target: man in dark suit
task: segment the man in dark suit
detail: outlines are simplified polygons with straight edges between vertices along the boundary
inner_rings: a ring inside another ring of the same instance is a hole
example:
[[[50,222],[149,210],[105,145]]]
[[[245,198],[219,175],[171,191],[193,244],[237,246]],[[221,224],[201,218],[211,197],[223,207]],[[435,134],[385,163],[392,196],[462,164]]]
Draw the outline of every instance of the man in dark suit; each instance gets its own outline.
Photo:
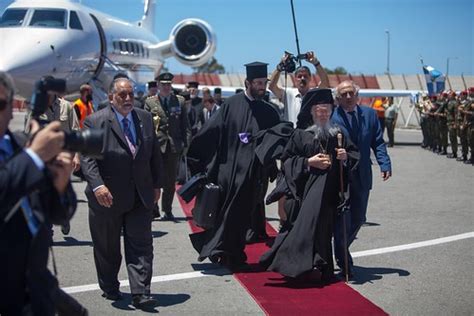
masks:
[[[68,295],[59,289],[57,280],[50,272],[47,267],[49,248],[52,242],[50,228],[50,224],[63,224],[69,220],[76,208],[76,199],[69,180],[72,169],[72,153],[61,152],[64,142],[64,134],[61,130],[60,122],[53,122],[38,132],[25,148],[26,134],[12,134],[7,128],[12,117],[13,83],[9,75],[0,71],[0,201],[0,270],[4,279],[0,283],[0,315],[54,315],[59,308],[58,304]],[[78,310],[67,310],[68,314],[86,315],[87,311],[73,300]],[[39,128],[38,124],[33,120],[33,132]]]
[[[360,158],[358,167],[352,174],[350,186],[350,204],[349,211],[345,213],[348,261],[348,271],[350,276],[352,272],[353,261],[348,249],[351,244],[354,240],[361,226],[365,223],[369,194],[372,187],[372,163],[370,157],[370,149],[374,152],[377,161],[380,167],[382,180],[385,181],[389,179],[391,175],[391,164],[383,138],[382,130],[377,117],[376,111],[371,108],[358,105],[358,95],[359,87],[351,81],[343,81],[336,87],[336,99],[339,106],[333,113],[332,121],[345,130],[346,135],[350,135],[351,140],[358,148],[360,152]],[[337,263],[343,273],[345,270],[345,266],[344,262],[345,254],[343,220],[343,216],[339,216],[335,228],[335,255]]]
[[[89,206],[89,224],[94,247],[94,257],[100,286],[106,299],[115,300],[121,299],[119,288],[118,274],[121,262],[120,235],[123,230],[126,265],[129,277],[133,305],[139,309],[156,305],[156,301],[150,295],[150,285],[152,273],[153,249],[151,227],[153,205],[160,197],[162,170],[161,156],[155,135],[151,115],[145,111],[133,107],[133,87],[130,79],[120,78],[115,80],[113,85],[111,106],[95,113],[85,120],[85,128],[99,128],[105,130],[106,134],[104,141],[103,160],[96,160],[86,156],[82,157],[82,169],[88,184],[85,191]]]

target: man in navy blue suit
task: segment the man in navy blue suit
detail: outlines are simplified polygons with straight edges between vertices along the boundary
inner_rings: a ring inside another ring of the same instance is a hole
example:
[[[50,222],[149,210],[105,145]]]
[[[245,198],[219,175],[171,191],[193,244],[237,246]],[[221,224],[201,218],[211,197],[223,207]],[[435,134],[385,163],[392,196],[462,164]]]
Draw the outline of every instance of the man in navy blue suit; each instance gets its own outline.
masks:
[[[0,268],[2,279],[0,283],[0,315],[56,315],[56,311],[62,315],[87,315],[87,311],[72,298],[59,288],[57,278],[47,269],[49,249],[52,242],[51,235],[51,224],[65,224],[76,210],[76,197],[69,180],[72,169],[72,154],[63,151],[64,135],[59,122],[52,122],[39,131],[27,142],[26,135],[11,132],[8,127],[13,116],[12,105],[15,88],[11,77],[6,73],[0,71],[0,246]],[[34,131],[40,127],[34,119],[31,125]]]
[[[383,181],[389,180],[391,173],[391,164],[383,138],[383,133],[375,111],[371,108],[358,105],[358,95],[359,87],[351,81],[343,81],[336,87],[336,99],[339,106],[333,113],[332,121],[344,129],[350,137],[353,143],[356,144],[360,152],[360,158],[358,168],[351,174],[349,209],[344,215],[346,222],[347,246],[344,245],[343,216],[339,216],[335,227],[334,240],[336,261],[342,272],[345,272],[344,256],[345,248],[347,249],[348,257],[348,268],[349,276],[352,276],[353,261],[349,251],[349,247],[354,240],[361,226],[365,223],[369,194],[372,187],[372,162],[370,158],[370,148],[374,153],[378,164],[379,164]]]

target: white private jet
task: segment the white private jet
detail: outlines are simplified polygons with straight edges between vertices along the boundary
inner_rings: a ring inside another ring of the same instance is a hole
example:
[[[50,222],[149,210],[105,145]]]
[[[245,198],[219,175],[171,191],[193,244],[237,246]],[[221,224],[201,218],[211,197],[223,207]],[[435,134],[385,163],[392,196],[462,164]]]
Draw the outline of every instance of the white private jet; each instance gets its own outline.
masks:
[[[135,25],[92,9],[83,5],[78,0],[17,0],[6,8],[0,20],[0,70],[9,72],[15,80],[18,89],[17,95],[28,99],[32,94],[34,83],[42,76],[49,75],[67,80],[68,93],[78,91],[80,85],[87,81],[105,92],[113,76],[119,71],[126,71],[131,78],[137,82],[146,82],[153,79],[160,70],[164,59],[173,56],[181,63],[192,66],[199,66],[213,56],[216,46],[216,37],[210,26],[204,21],[197,19],[186,19],[178,23],[172,30],[168,40],[162,42],[153,34],[156,4],[154,0],[145,0],[144,15]]]

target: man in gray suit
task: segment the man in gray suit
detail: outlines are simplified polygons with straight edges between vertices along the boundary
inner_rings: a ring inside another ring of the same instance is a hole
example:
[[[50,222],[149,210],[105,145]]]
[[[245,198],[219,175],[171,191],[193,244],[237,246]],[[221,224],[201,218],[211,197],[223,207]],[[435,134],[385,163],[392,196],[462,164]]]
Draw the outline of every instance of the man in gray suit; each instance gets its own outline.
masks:
[[[151,115],[145,111],[133,108],[133,85],[128,78],[119,78],[113,83],[111,106],[96,112],[86,119],[84,128],[96,128],[105,130],[106,134],[104,141],[103,159],[96,160],[86,156],[82,157],[82,169],[88,184],[85,191],[89,207],[89,224],[94,247],[94,258],[100,287],[103,291],[103,297],[112,300],[120,300],[119,282],[117,276],[121,265],[120,235],[123,230],[125,257],[129,278],[133,305],[138,308],[145,308],[156,305],[156,301],[150,296],[150,285],[152,274],[153,249],[151,227],[153,205],[159,200],[162,180],[162,158],[154,131]]]

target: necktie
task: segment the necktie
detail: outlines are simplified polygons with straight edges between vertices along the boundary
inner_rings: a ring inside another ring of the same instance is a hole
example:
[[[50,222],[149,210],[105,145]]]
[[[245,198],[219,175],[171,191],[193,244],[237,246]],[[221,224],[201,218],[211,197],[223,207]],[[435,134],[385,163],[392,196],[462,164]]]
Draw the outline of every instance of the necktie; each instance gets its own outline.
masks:
[[[162,105],[163,103],[164,110],[168,112],[168,100],[165,96],[165,98],[163,98]]]
[[[33,212],[31,208],[27,197],[23,197],[20,202],[21,208],[26,221],[28,227],[33,237],[38,233],[39,229],[39,223],[35,216],[34,216]],[[0,141],[1,146],[0,147],[0,162],[6,161],[11,155],[6,148],[12,148],[9,146],[9,142],[6,138],[2,138],[4,139]]]
[[[356,115],[356,111],[349,112],[350,116],[351,114],[351,128],[352,132],[351,133],[351,137],[352,141],[356,144],[358,143],[359,129],[359,127]]]
[[[136,150],[134,139],[132,134],[130,128],[129,120],[127,118],[123,118],[122,121],[123,129],[125,138],[126,138],[128,145],[133,156],[135,156]]]

